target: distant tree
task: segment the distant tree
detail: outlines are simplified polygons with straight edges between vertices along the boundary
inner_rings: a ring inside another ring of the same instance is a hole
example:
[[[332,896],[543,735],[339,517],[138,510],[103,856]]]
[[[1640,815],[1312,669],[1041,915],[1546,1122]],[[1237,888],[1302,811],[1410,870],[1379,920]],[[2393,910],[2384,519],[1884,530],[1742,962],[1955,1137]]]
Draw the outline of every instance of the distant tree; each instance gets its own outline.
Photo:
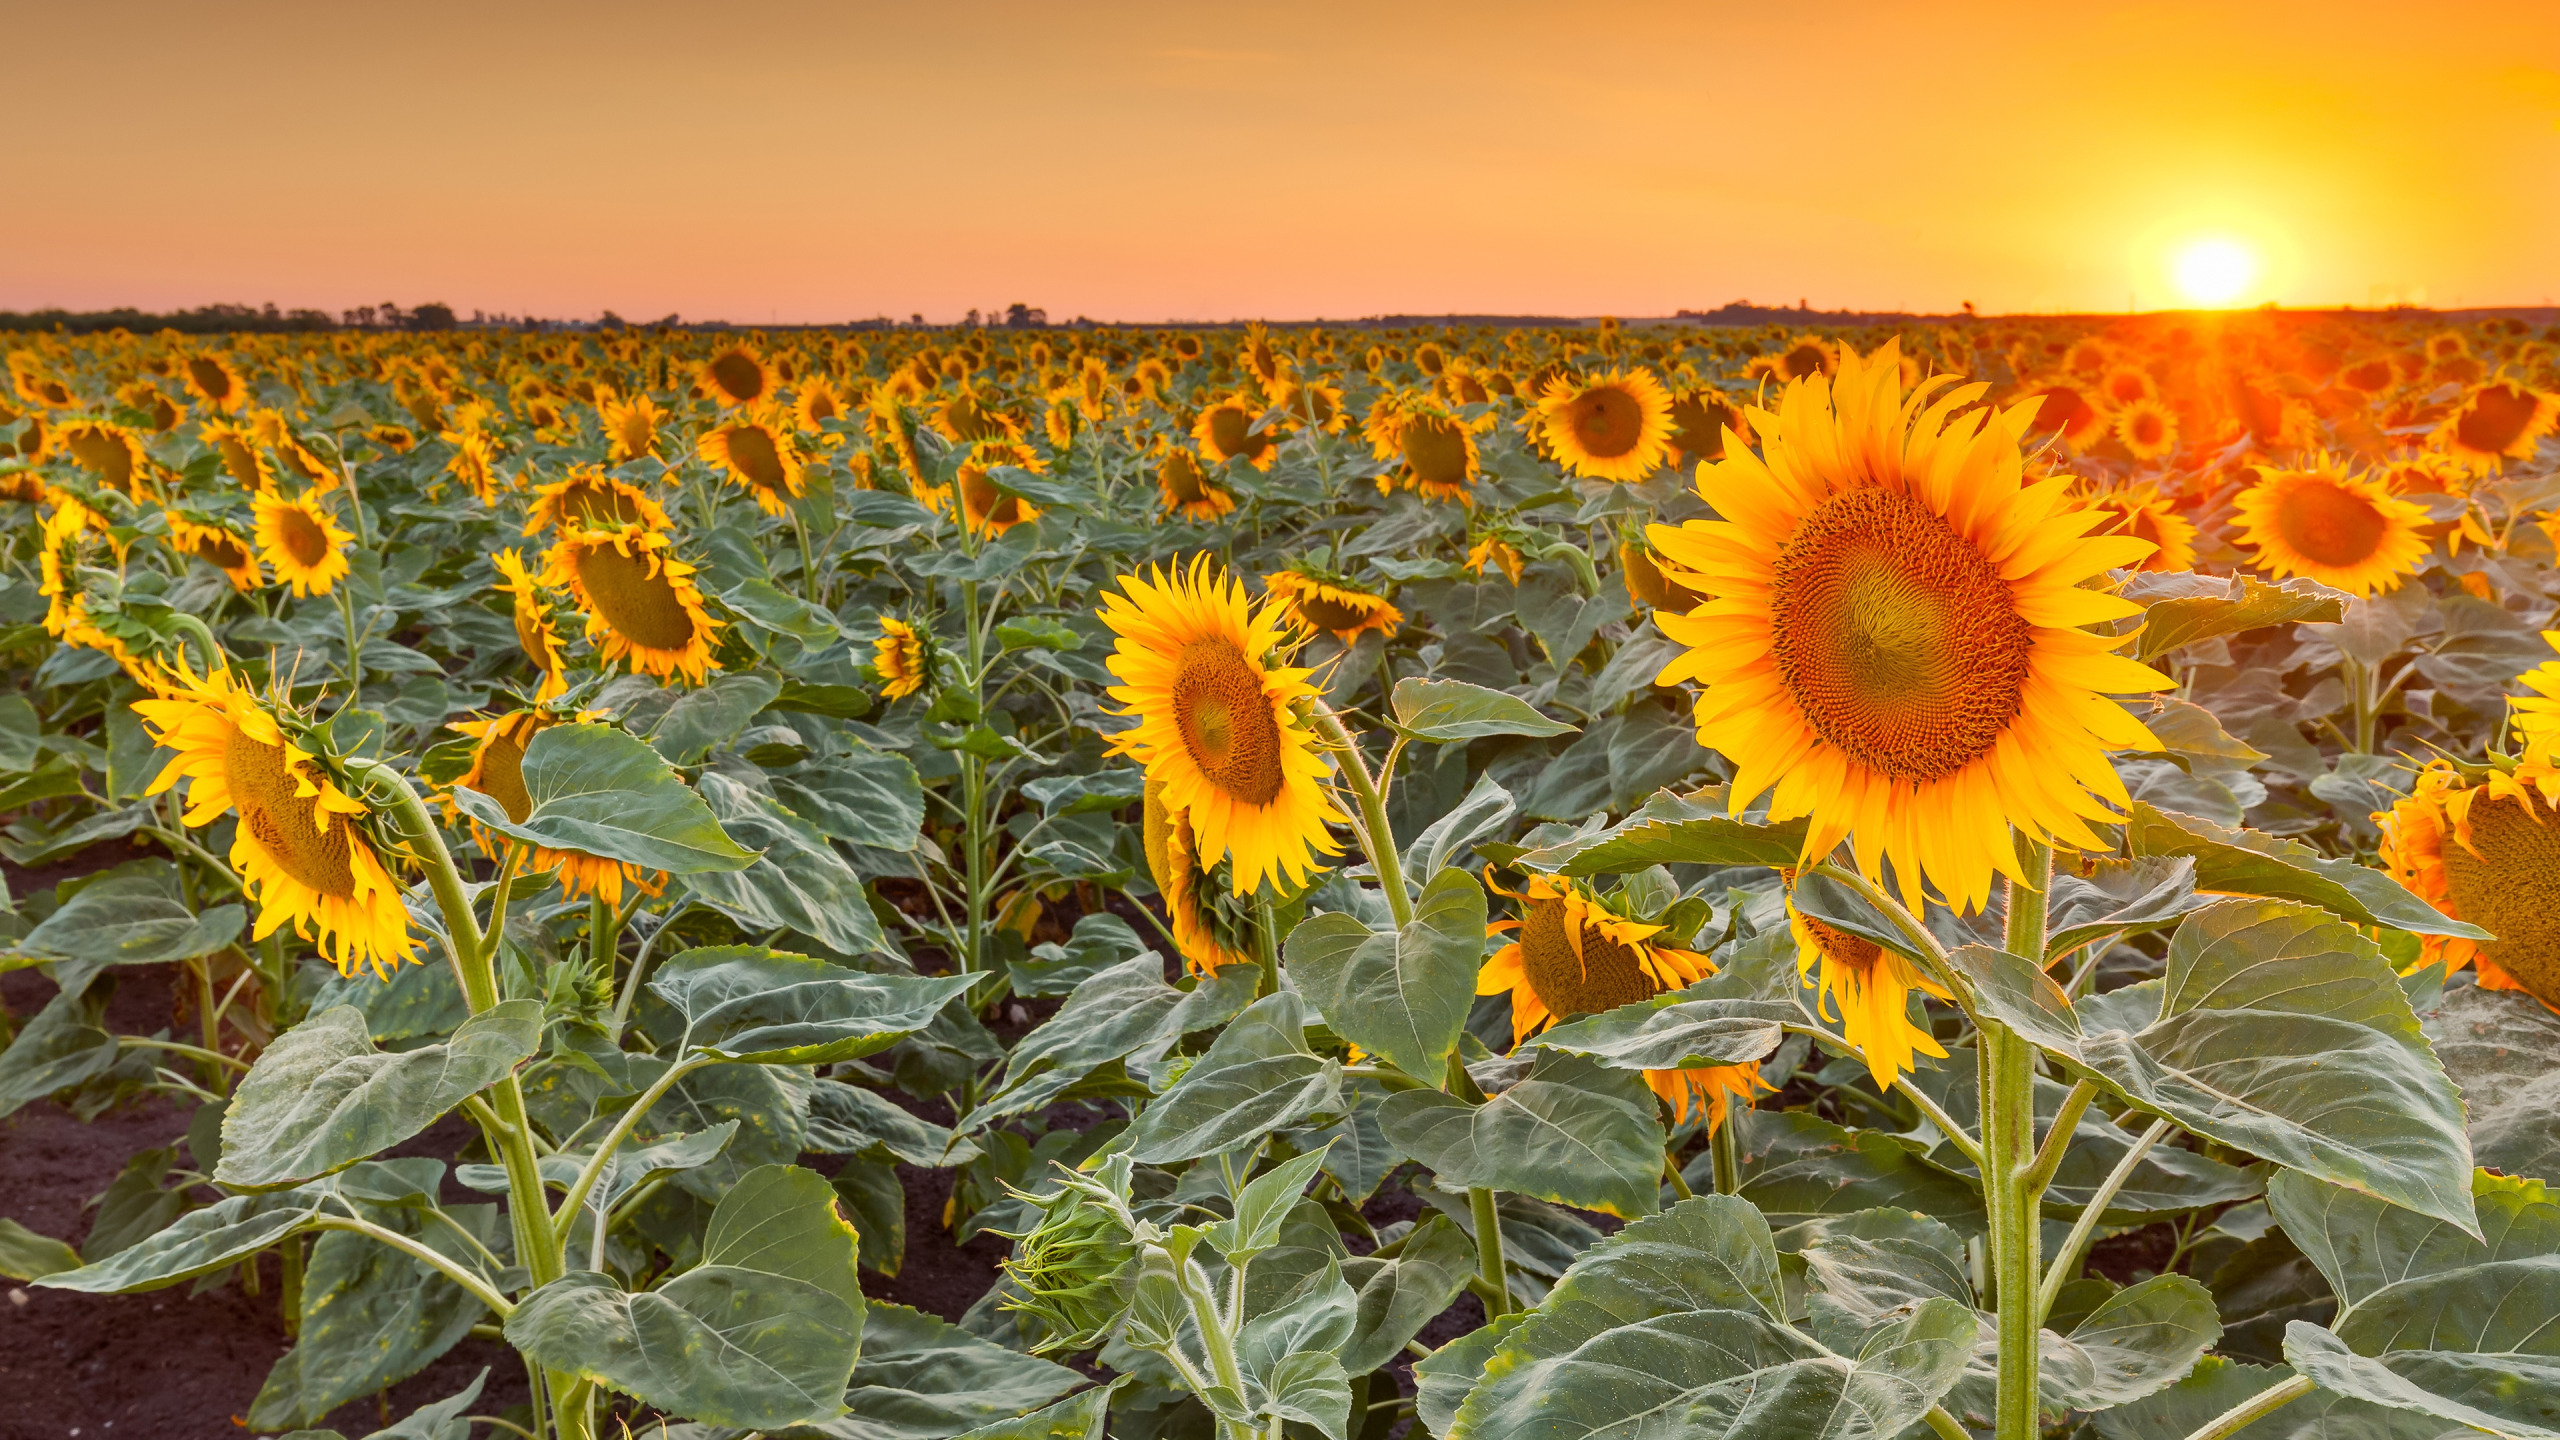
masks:
[[[1045,327],[1048,322],[1045,310],[1016,301],[1007,307],[1004,323],[1007,328],[1021,329]]]
[[[408,314],[407,328],[414,331],[439,331],[455,328],[457,318],[452,308],[440,302],[430,302],[416,307]]]

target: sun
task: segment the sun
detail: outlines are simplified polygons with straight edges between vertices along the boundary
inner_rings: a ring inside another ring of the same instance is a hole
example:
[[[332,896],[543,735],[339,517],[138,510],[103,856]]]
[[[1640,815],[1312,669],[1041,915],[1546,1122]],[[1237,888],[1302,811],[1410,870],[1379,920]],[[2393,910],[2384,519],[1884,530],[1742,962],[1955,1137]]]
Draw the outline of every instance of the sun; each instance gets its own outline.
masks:
[[[2214,237],[2194,240],[2177,253],[2172,262],[2173,280],[2186,298],[2202,306],[2221,306],[2237,300],[2258,277],[2260,267],[2257,255],[2246,245],[2228,238]]]

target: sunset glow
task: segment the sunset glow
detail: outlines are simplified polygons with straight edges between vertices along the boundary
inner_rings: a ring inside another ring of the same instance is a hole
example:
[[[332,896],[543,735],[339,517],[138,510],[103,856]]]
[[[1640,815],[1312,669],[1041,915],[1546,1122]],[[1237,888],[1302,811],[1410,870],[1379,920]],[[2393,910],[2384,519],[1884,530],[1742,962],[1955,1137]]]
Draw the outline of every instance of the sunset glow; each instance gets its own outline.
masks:
[[[2180,250],[2174,265],[2174,279],[2183,298],[2203,307],[2220,307],[2240,300],[2259,275],[2259,264],[2254,252],[2238,241],[2219,237],[2196,240]]]

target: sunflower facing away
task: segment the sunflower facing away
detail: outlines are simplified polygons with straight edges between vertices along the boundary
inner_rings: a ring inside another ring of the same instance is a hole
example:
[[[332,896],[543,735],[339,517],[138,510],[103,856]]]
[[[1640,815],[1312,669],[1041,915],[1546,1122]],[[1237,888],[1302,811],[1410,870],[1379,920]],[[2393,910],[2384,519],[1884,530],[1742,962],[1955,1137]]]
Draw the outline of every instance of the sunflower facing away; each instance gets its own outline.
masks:
[[[254,525],[259,557],[273,570],[278,580],[291,586],[296,596],[326,595],[351,568],[344,549],[352,538],[320,504],[306,497],[288,498],[269,490],[253,498]]]
[[[900,699],[915,693],[927,683],[931,669],[930,638],[909,622],[890,616],[881,616],[882,635],[874,641],[874,666],[884,681],[883,694],[890,700]]]
[[[170,544],[175,550],[204,561],[223,572],[238,592],[253,592],[265,582],[263,572],[247,538],[217,522],[200,522],[174,510],[163,512],[170,529]]]
[[[1108,668],[1123,682],[1108,691],[1139,723],[1114,735],[1110,753],[1134,756],[1164,788],[1164,803],[1188,817],[1203,867],[1229,861],[1232,893],[1243,895],[1269,881],[1277,888],[1304,885],[1321,855],[1340,853],[1326,825],[1348,820],[1325,792],[1326,763],[1293,706],[1318,696],[1304,669],[1285,668],[1288,607],[1275,599],[1253,609],[1241,583],[1211,566],[1204,554],[1186,571],[1122,576],[1120,592],[1105,594],[1100,616],[1120,637]]]
[[[535,699],[547,700],[567,690],[566,661],[549,600],[543,594],[539,578],[527,567],[518,551],[508,548],[491,556],[501,580],[494,588],[511,596],[513,626],[521,649],[543,674]]]
[[[1538,400],[1540,434],[1547,448],[1575,475],[1585,478],[1624,482],[1641,481],[1670,460],[1673,430],[1671,397],[1649,370],[1641,368],[1611,372],[1589,380],[1561,377],[1550,382]]]
[[[1157,477],[1164,508],[1168,513],[1185,519],[1205,521],[1230,513],[1236,508],[1236,501],[1230,492],[1209,477],[1191,450],[1167,445],[1157,465]]]
[[[1277,437],[1267,430],[1256,432],[1253,428],[1261,413],[1260,408],[1240,394],[1212,403],[1198,417],[1191,431],[1201,457],[1214,466],[1240,459],[1260,470],[1268,471],[1278,456]]]
[[[736,416],[704,433],[697,444],[701,459],[724,470],[732,482],[751,492],[766,515],[784,515],[788,499],[801,497],[806,486],[795,434],[776,412],[760,409]]]
[[[699,685],[717,665],[711,654],[711,639],[721,626],[707,615],[692,576],[697,568],[676,558],[667,536],[631,525],[617,531],[579,530],[562,533],[547,555],[543,584],[566,588],[586,617],[586,636],[607,666],[628,656],[632,670],[666,680],[680,674]]]
[[[1210,974],[1228,965],[1258,964],[1249,947],[1249,919],[1237,913],[1211,875],[1198,864],[1198,845],[1187,816],[1166,806],[1163,783],[1150,780],[1144,785],[1143,848],[1185,967],[1194,973]]]
[[[2254,565],[2274,576],[2301,575],[2362,597],[2390,591],[2419,569],[2430,546],[2422,528],[2429,518],[2426,508],[2395,496],[2380,477],[2350,475],[2340,464],[2324,463],[2307,470],[2260,469],[2258,480],[2240,494],[2234,505],[2242,544],[2255,548]]]
[[[2193,568],[2198,531],[2154,485],[2146,484],[2093,496],[2088,503],[2110,517],[2101,532],[2126,535],[2155,544],[2155,551],[2131,568],[2147,571],[2185,571]]]
[[[2541,440],[2560,427],[2560,396],[2533,389],[2519,382],[2503,379],[2471,390],[2444,421],[2434,437],[2444,451],[2476,470],[2496,470],[2509,460],[2532,459]]]
[[[147,790],[156,795],[187,778],[186,825],[201,828],[231,810],[240,817],[229,858],[258,907],[253,935],[262,940],[288,922],[348,976],[362,963],[379,975],[416,956],[401,891],[357,821],[371,813],[368,806],[341,790],[315,756],[291,742],[272,713],[225,669],[198,678],[182,666],[177,672],[145,672],[154,697],[133,704],[160,747],[176,753]]]
[[[1914,988],[1944,1000],[1948,994],[1901,954],[1801,914],[1790,903],[1787,914],[1805,987],[1819,989],[1818,1003],[1839,1018],[1844,1036],[1858,1051],[1880,1089],[1890,1091],[1898,1076],[1913,1069],[1914,1052],[1944,1059],[1948,1054],[1927,1029],[1913,1023],[1908,1016],[1908,995]]]
[[[1343,578],[1303,566],[1265,576],[1265,593],[1286,601],[1293,617],[1311,629],[1327,632],[1347,647],[1355,642],[1361,633],[1373,630],[1383,638],[1391,638],[1405,617],[1385,597],[1355,587]]]
[[[1952,906],[1981,907],[1993,873],[2020,874],[2012,830],[2094,851],[2108,848],[2087,826],[2130,800],[2107,757],[2109,750],[2157,744],[2110,696],[2165,688],[2167,677],[2111,652],[2130,638],[2096,635],[2081,627],[2139,613],[2139,606],[2081,583],[2152,553],[2145,540],[2089,534],[2105,517],[2069,500],[2070,476],[2025,483],[2021,442],[2032,407],[1956,412],[1986,392],[1936,376],[1906,397],[1895,344],[1864,360],[1844,354],[1837,377],[1790,383],[1775,412],[1751,411],[1764,454],[1739,453],[1699,470],[1696,490],[1723,519],[1648,529],[1667,576],[1714,599],[1687,616],[1656,612],[1656,625],[1689,650],[1663,670],[1657,683],[1704,682],[1694,713],[1701,742],[1732,760],[1735,813],[1770,794],[1772,819],[1812,817],[1803,854],[1810,864],[1850,839],[1860,870],[1876,880],[1888,859],[1908,904],[1920,905],[1924,876]]]
[[[561,480],[535,488],[523,534],[534,535],[545,529],[575,528],[616,529],[633,523],[658,532],[672,528],[667,512],[643,490],[604,472],[599,466],[576,466]]]
[[[2381,857],[2384,868],[2409,889],[2449,916],[2493,931],[2496,940],[2423,936],[2420,965],[2442,963],[2450,972],[2475,961],[2482,988],[2524,991],[2560,1011],[2560,774],[2537,744],[2510,770],[2495,765],[2476,784],[2447,761],[2435,761],[2419,773],[2412,795],[2373,817],[2382,827]]]
[[[1478,995],[1510,994],[1515,1047],[1560,1020],[1579,1014],[1597,1014],[1693,984],[1715,970],[1705,956],[1650,942],[1664,927],[1623,918],[1577,881],[1532,874],[1522,892],[1504,890],[1487,875],[1488,887],[1519,902],[1521,918],[1493,922],[1488,933],[1518,931],[1515,939],[1495,952],[1478,973]],[[1722,1127],[1735,1096],[1750,1104],[1755,1089],[1767,1089],[1756,1064],[1645,1071],[1646,1084],[1671,1107],[1676,1122],[1702,1106],[1713,1129]]]
[[[447,728],[475,740],[470,769],[453,783],[489,796],[519,825],[531,814],[532,803],[523,778],[523,761],[532,738],[560,718],[537,709],[523,709],[502,716],[450,723]],[[531,846],[521,863],[524,875],[557,873],[563,891],[572,900],[591,894],[618,907],[626,881],[652,896],[663,890],[667,875],[637,865],[579,852]],[[502,860],[509,841],[471,820],[467,823],[476,844],[491,860]],[[448,796],[447,813],[461,813]]]

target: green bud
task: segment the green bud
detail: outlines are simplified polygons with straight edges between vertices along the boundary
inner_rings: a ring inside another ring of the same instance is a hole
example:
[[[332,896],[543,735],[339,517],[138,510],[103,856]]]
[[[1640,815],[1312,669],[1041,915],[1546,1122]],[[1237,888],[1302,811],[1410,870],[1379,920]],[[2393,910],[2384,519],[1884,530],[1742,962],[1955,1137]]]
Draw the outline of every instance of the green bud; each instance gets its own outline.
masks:
[[[1050,1200],[1039,1222],[1018,1237],[1014,1254],[1003,1263],[1023,1297],[1005,1303],[1040,1320],[1051,1334],[1034,1349],[1040,1353],[1090,1348],[1099,1343],[1125,1312],[1138,1253],[1111,1210],[1071,1183]]]

